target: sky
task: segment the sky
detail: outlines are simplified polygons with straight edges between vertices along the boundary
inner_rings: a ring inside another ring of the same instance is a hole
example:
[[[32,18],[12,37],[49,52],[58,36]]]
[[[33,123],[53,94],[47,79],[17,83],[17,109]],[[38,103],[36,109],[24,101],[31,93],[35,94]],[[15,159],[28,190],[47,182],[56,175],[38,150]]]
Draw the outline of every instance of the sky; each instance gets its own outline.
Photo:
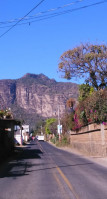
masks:
[[[41,73],[52,79],[54,79],[59,82],[67,82],[68,80],[63,79],[58,71],[58,64],[60,61],[60,56],[66,51],[80,45],[81,43],[106,44],[107,46],[107,0],[44,0],[43,2],[40,0],[0,0],[0,70],[0,79],[17,79],[23,77],[26,73],[41,74]],[[70,82],[79,83],[83,83],[83,80],[79,79],[73,79],[69,81]]]

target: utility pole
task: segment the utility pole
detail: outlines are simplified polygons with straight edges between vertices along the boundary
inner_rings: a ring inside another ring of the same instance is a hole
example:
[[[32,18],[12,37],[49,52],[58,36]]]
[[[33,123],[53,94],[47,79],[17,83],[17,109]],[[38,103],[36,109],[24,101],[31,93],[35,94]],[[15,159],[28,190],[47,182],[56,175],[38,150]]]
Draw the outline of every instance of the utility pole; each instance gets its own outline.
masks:
[[[43,135],[42,128],[42,124],[41,127],[41,135]]]
[[[23,143],[22,132],[22,120],[21,123],[21,146]]]
[[[58,124],[57,124],[57,134],[59,135],[59,141],[61,141],[62,125],[60,124],[60,105],[59,104],[57,105],[57,110],[55,110],[55,115],[57,115],[58,118],[57,119],[58,119]],[[60,99],[58,98],[60,103]],[[57,114],[56,114],[57,113]]]
[[[59,104],[58,106],[58,128],[57,128],[59,136],[59,142],[61,139],[61,131],[60,126],[61,128],[60,121],[60,113]]]
[[[59,104],[58,107],[58,125],[60,125],[60,115]]]

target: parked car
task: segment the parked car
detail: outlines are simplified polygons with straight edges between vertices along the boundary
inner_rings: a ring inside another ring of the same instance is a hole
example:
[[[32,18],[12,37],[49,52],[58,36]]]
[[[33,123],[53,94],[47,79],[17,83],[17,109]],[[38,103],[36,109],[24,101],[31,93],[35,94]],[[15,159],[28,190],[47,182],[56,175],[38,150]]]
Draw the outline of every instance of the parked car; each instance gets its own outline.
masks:
[[[38,135],[37,138],[39,141],[44,141],[44,135]]]

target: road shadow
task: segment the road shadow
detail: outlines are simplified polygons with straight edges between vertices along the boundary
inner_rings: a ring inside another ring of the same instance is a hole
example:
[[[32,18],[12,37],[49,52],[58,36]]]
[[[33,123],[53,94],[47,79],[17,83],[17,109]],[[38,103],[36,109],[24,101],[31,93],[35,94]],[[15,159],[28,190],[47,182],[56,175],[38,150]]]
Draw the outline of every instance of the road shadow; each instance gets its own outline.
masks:
[[[38,145],[35,143],[31,143],[26,145],[29,146],[30,144],[30,146],[34,145]]]
[[[48,167],[41,168],[33,170],[28,171],[28,172],[41,171],[48,170],[52,170],[58,168],[65,168],[72,167],[70,168],[78,166],[85,166],[94,164],[92,163],[84,163],[82,164],[81,162],[80,164],[76,164],[66,165],[56,165]]]
[[[42,151],[38,149],[34,149],[33,147],[33,149],[30,147],[17,147],[14,152],[13,156],[7,161],[3,163],[0,167],[0,178],[11,177],[13,177],[15,179],[17,177],[25,176],[26,175],[30,175],[27,173],[27,169],[31,169],[34,166],[36,166],[36,164],[33,164],[32,161],[34,159],[39,159],[41,158],[40,154],[42,154]]]

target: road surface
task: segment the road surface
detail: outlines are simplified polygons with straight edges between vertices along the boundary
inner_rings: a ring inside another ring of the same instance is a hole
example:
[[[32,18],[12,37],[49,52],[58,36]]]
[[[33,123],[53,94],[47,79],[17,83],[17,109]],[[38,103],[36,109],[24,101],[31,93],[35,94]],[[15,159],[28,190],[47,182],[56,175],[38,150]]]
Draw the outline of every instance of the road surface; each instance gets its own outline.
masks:
[[[107,168],[97,164],[93,162],[78,155],[73,154],[66,151],[60,150],[46,142],[39,142],[35,140],[25,147],[17,149],[14,157],[8,162],[3,165],[0,169],[0,199],[107,199]]]

